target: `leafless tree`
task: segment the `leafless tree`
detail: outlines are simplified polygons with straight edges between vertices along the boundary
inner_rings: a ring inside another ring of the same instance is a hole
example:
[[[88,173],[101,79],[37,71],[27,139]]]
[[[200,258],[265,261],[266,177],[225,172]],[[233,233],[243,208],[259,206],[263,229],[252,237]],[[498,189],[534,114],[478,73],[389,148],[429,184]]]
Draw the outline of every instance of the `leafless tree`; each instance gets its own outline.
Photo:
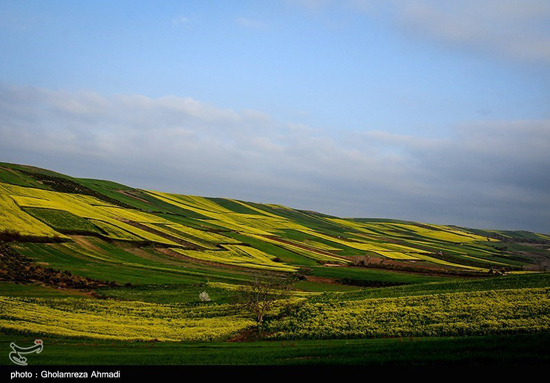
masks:
[[[241,308],[253,314],[258,324],[262,323],[267,312],[273,308],[279,300],[288,298],[291,284],[291,280],[279,277],[263,276],[257,275],[251,283],[242,285],[238,292],[238,300]]]

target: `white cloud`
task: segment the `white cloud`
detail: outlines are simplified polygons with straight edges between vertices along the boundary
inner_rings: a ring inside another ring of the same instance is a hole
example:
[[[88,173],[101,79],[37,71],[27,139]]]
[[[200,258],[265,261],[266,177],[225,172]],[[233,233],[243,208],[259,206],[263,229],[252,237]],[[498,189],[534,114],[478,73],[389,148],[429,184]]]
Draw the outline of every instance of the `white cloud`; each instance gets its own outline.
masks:
[[[533,0],[493,0],[483,1],[467,0],[458,2],[454,1],[408,0],[394,7],[397,20],[406,30],[426,38],[438,40],[442,42],[486,52],[524,61],[538,61],[550,63],[550,32],[547,27],[550,22],[550,5],[549,1]]]
[[[326,10],[328,13],[329,6],[337,6],[363,13],[365,17],[374,18],[400,30],[405,38],[415,38],[425,41],[441,44],[451,49],[461,49],[477,54],[492,55],[517,61],[550,64],[550,2],[546,0],[423,0],[392,0],[388,1],[366,0],[351,0],[335,2],[328,0],[288,0],[289,4],[316,11]]]
[[[342,134],[338,139],[324,131],[295,123],[278,123],[262,111],[224,109],[187,97],[172,96],[152,98],[141,95],[122,95],[104,96],[91,92],[71,92],[3,85],[0,89],[0,151],[3,161],[27,163],[79,176],[106,178],[136,186],[190,194],[221,196],[282,204],[346,216],[377,216],[495,228],[521,228],[550,232],[550,155],[550,120],[474,122],[455,127],[453,136],[437,139],[375,131]]]

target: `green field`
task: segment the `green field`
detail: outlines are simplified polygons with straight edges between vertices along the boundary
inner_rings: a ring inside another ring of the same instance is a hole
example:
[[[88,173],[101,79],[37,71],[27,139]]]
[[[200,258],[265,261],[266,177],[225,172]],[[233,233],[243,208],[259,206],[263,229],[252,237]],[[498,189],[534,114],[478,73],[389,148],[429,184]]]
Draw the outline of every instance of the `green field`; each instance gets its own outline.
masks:
[[[548,347],[550,334],[537,334],[439,338],[354,339],[346,340],[255,342],[153,342],[132,343],[116,341],[85,341],[77,339],[42,338],[45,350],[39,355],[29,355],[30,365],[58,365],[61,361],[67,365],[261,365],[317,366],[322,365],[361,365],[373,367],[418,366],[424,367],[463,366],[485,368],[497,365],[506,370],[512,367],[523,368],[547,366],[550,362]],[[11,342],[19,344],[32,344],[34,337],[0,334],[0,348],[7,351]],[[1,358],[0,364],[7,364],[8,358]]]

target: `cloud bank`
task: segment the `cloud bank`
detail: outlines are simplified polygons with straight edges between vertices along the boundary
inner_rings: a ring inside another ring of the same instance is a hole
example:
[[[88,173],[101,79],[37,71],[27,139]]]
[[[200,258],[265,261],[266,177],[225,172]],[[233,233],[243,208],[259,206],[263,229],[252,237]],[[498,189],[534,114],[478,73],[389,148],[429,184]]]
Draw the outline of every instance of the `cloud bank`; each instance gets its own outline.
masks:
[[[460,49],[470,52],[523,62],[545,64],[550,64],[550,3],[546,0],[463,0],[459,1],[449,0],[392,0],[388,1],[368,0],[286,0],[289,4],[300,7],[309,11],[314,10],[318,12],[322,10],[331,11],[336,7],[361,13],[375,20],[383,20],[402,32],[403,36],[446,46],[450,49]]]
[[[138,94],[104,96],[93,92],[72,92],[0,84],[0,161],[31,164],[81,177],[110,179],[137,187],[182,193],[235,198],[260,202],[277,203],[349,217],[386,217],[496,229],[523,229],[550,233],[550,120],[471,122],[454,127],[452,136],[437,139],[410,135],[398,135],[380,131],[348,132],[336,137],[331,133],[291,122],[281,123],[261,111],[224,109],[189,98],[173,97],[151,98]]]

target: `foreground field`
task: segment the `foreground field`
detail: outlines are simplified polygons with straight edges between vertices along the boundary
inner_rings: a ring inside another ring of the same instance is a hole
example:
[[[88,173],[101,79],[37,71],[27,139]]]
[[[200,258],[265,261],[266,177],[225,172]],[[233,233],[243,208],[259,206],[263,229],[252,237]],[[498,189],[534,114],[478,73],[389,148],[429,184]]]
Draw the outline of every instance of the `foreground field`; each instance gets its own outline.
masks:
[[[44,351],[39,355],[29,355],[29,365],[195,365],[289,365],[294,366],[345,365],[361,365],[374,367],[405,366],[422,366],[430,368],[448,366],[464,366],[486,368],[490,366],[500,366],[506,369],[512,367],[546,366],[550,364],[550,333],[538,334],[464,337],[375,339],[265,342],[248,342],[244,343],[228,342],[128,342],[95,340],[89,341],[43,337]],[[8,351],[10,342],[20,344],[32,344],[35,338],[0,334],[0,349]],[[9,363],[8,358],[0,358],[0,365]]]
[[[454,293],[409,297],[372,299],[326,303],[305,303],[280,320],[270,323],[266,329],[272,339],[326,339],[423,336],[455,336],[550,331],[550,287],[542,289],[524,289],[478,292],[472,293]]]
[[[502,277],[496,280],[424,283],[415,285],[379,288],[355,292],[310,293],[295,291],[287,298],[277,301],[260,327],[253,321],[253,315],[232,301],[231,296],[239,291],[239,286],[217,282],[201,286],[200,290],[212,294],[214,300],[199,302],[198,297],[166,303],[143,302],[144,290],[137,290],[137,295],[126,294],[124,301],[112,299],[95,299],[89,296],[53,295],[49,289],[20,287],[21,296],[0,296],[0,327],[4,333],[83,338],[141,341],[174,341],[242,339],[243,334],[260,332],[260,337],[267,339],[339,339],[444,336],[462,336],[500,334],[543,333],[550,331],[550,274],[533,274],[520,276]],[[3,284],[5,289],[17,292],[11,284]],[[175,290],[183,296],[186,286]],[[157,295],[153,292],[152,301]]]
[[[164,341],[191,341],[200,340],[204,341],[221,339],[253,325],[253,320],[235,314],[235,310],[227,305],[195,307],[182,307],[132,301],[124,302],[108,300],[78,299],[74,298],[54,299],[0,297],[0,328],[21,333],[51,334],[67,337],[79,337],[101,339],[145,341],[153,340]]]

